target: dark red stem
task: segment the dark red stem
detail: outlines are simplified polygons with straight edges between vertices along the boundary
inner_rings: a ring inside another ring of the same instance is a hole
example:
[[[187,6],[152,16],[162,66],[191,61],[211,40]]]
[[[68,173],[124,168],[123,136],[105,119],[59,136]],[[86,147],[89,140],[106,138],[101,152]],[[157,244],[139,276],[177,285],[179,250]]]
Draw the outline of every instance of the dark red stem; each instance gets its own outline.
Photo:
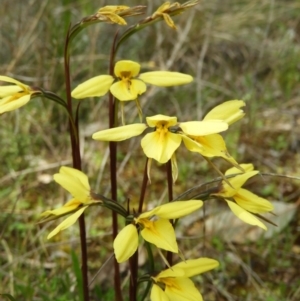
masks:
[[[66,39],[65,43],[64,54],[64,65],[65,75],[66,95],[69,114],[69,129],[72,151],[73,167],[81,171],[81,158],[80,151],[79,138],[78,119],[75,123],[73,118],[73,113],[71,93],[70,68],[70,59],[68,51],[69,47],[70,28],[69,28]],[[83,289],[82,287],[84,301],[89,301],[88,278],[87,255],[86,234],[84,213],[79,218],[80,237],[81,249],[81,263],[82,281]],[[72,125],[72,121],[75,125],[75,130]]]
[[[111,194],[112,200],[117,201],[117,142],[109,142],[110,158],[110,174],[111,190]],[[114,257],[114,277],[115,301],[121,301],[123,300],[121,288],[121,279],[119,265]],[[116,104],[113,95],[109,92],[109,128],[115,127],[117,123],[117,120],[115,120],[116,112]],[[113,238],[114,240],[118,233],[118,222],[117,213],[114,211],[112,211],[112,225]],[[111,50],[110,59],[109,74],[113,76],[114,72],[114,64],[115,46],[117,35],[116,36]]]
[[[172,167],[171,160],[169,160],[166,164],[167,175],[168,191],[168,197],[170,203],[173,199],[173,184],[172,171]],[[172,266],[173,258],[173,253],[171,252],[167,252],[167,259],[170,265]],[[173,224],[172,220],[171,223]]]

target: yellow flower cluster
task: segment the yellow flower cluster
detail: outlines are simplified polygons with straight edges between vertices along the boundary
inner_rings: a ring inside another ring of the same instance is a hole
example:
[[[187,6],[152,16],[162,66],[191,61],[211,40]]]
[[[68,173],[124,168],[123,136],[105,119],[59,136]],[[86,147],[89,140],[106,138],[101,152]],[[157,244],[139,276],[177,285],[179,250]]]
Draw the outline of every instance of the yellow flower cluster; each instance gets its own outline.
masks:
[[[178,122],[176,117],[171,117],[163,115],[157,115],[146,118],[147,124],[141,123],[122,126],[97,132],[93,134],[92,138],[96,140],[107,141],[122,141],[139,135],[144,132],[147,128],[152,128],[155,130],[146,134],[141,141],[142,148],[146,156],[151,159],[154,159],[160,163],[165,163],[169,160],[176,160],[174,154],[177,149],[183,140],[186,147],[189,151],[196,152],[205,157],[222,157],[234,165],[238,165],[234,158],[230,156],[227,150],[224,139],[218,133],[227,130],[229,125],[244,117],[244,112],[240,109],[246,104],[242,101],[238,100],[232,100],[224,103],[216,107],[207,114],[202,121]],[[173,181],[175,182],[177,175],[175,172]]]
[[[224,200],[234,214],[245,223],[267,229],[259,219],[259,214],[272,211],[273,207],[270,202],[241,187],[246,181],[259,173],[251,164],[239,164],[229,153],[221,133],[227,130],[229,126],[242,118],[245,114],[243,110],[245,103],[241,100],[231,100],[214,107],[202,120],[179,122],[176,117],[159,114],[147,117],[145,122],[113,127],[96,132],[91,137],[95,140],[120,142],[144,134],[141,140],[141,147],[148,160],[148,178],[152,159],[162,164],[171,160],[173,181],[176,181],[178,174],[175,152],[183,142],[187,150],[197,153],[208,160],[214,157],[221,157],[234,166],[226,171],[221,184],[206,199],[215,198]],[[179,253],[174,226],[171,221],[189,215],[203,206],[203,201],[199,199],[175,201],[158,206],[151,210],[136,213],[111,200],[103,200],[91,190],[88,178],[83,172],[73,168],[63,166],[58,173],[54,175],[54,180],[72,195],[72,199],[60,208],[44,211],[41,216],[45,222],[69,215],[46,237],[49,239],[73,225],[88,207],[96,205],[105,206],[114,211],[118,206],[126,220],[126,225],[114,239],[113,247],[116,260],[120,263],[127,261],[137,251],[139,244],[139,233],[146,242],[173,253]],[[69,98],[81,99],[91,97],[100,97],[110,92],[117,102],[135,101],[147,91],[147,84],[162,87],[178,86],[192,83],[193,76],[179,72],[161,71],[140,72],[141,64],[130,60],[120,60],[114,64],[113,74],[96,76],[78,85],[73,91],[69,90]],[[152,301],[190,300],[201,301],[202,297],[189,277],[203,273],[218,266],[218,261],[207,258],[197,258],[199,259],[182,261],[154,275],[149,276],[152,286],[150,297]],[[42,89],[36,89],[9,77],[0,76],[0,80],[9,84],[0,87],[0,114],[20,108],[38,95],[52,96]],[[99,9],[97,13],[84,19],[77,27],[85,23],[100,21],[122,25],[126,25],[125,17],[140,14],[142,7],[131,8],[127,6],[109,5]],[[198,0],[192,0],[183,4],[166,2],[159,7],[153,14],[139,23],[137,27],[163,19],[170,28],[177,29],[171,17],[198,3]],[[71,122],[72,112],[68,111]]]
[[[179,252],[174,229],[170,221],[187,215],[202,207],[203,202],[199,200],[191,200],[187,201],[177,201],[158,206],[151,210],[142,213],[133,218],[133,221],[122,229],[115,239],[113,244],[116,260],[120,263],[129,259],[136,251],[138,247],[138,232],[147,241],[162,249],[176,253]],[[151,277],[153,283],[150,295],[151,300],[182,300],[179,298],[186,298],[183,300],[189,300],[202,301],[202,296],[194,284],[189,278],[215,268],[219,265],[218,261],[208,258],[200,258],[192,260],[187,260],[179,263]],[[54,180],[69,192],[74,197],[62,207],[57,209],[45,211],[41,216],[46,219],[54,215],[53,219],[71,213],[73,213],[61,223],[48,235],[48,239],[74,224],[88,206],[98,203],[93,198],[87,176],[80,171],[73,168],[65,167],[61,167],[60,172],[54,175]]]

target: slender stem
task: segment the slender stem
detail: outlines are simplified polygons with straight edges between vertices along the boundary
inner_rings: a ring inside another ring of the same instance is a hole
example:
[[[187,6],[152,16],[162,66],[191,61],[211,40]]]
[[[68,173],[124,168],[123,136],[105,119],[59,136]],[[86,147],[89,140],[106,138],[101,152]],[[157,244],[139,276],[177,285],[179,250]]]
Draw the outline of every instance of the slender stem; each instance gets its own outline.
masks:
[[[168,196],[169,202],[173,201],[173,184],[172,171],[172,167],[171,160],[170,160],[166,163],[167,175],[168,191]]]
[[[173,184],[172,171],[172,167],[171,160],[169,160],[166,164],[167,175],[168,191],[168,197],[170,203],[173,199]],[[167,257],[166,255],[167,261],[168,261],[170,265],[172,265],[173,257],[173,253],[171,252],[167,252]],[[171,222],[173,226],[173,221],[171,221]]]
[[[130,301],[136,301],[137,299],[137,286],[138,266],[138,249],[134,254],[129,260],[131,277],[130,280],[130,286],[129,293]],[[148,157],[146,160],[144,171],[143,180],[141,190],[139,203],[138,212],[139,214],[142,210],[144,201],[146,190],[148,179],[147,171]]]
[[[129,296],[129,300],[132,301],[136,301],[137,295],[137,279],[138,261],[138,249],[129,260],[130,270],[130,281]]]
[[[117,186],[116,167],[116,163],[117,145],[114,141],[109,143],[110,157],[110,172],[111,192],[111,196],[113,200],[117,201]],[[114,261],[114,278],[115,300],[117,301],[121,301],[123,300],[122,296],[121,287],[120,274],[119,265],[115,258]],[[114,240],[118,233],[118,224],[117,213],[114,211],[112,211],[112,227],[113,238]]]
[[[148,159],[147,157],[144,170],[142,186],[140,196],[138,211],[138,213],[141,213],[143,208],[144,201],[146,189],[148,181],[147,168],[148,163]]]
[[[73,117],[72,101],[71,94],[70,68],[69,46],[70,27],[66,37],[64,52],[64,66],[65,76],[66,92],[67,104],[69,115],[69,131],[71,143],[72,151],[73,167],[81,171],[81,161],[80,148],[78,136],[78,123],[75,123]],[[84,301],[89,301],[88,278],[87,255],[86,234],[84,213],[79,218],[80,237],[81,249],[81,265],[82,263],[81,272],[82,272],[83,298]]]
[[[117,202],[117,143],[111,141],[109,142],[110,158],[110,173],[111,193],[111,199]],[[123,300],[121,288],[121,282],[120,271],[118,262],[114,258],[114,277],[115,301],[121,301]],[[117,106],[113,96],[110,92],[109,95],[109,128],[117,127]],[[112,211],[112,227],[113,238],[114,240],[118,233],[118,222],[117,213],[114,211]],[[114,62],[115,50],[116,36],[111,49],[110,59],[109,74],[113,76]]]

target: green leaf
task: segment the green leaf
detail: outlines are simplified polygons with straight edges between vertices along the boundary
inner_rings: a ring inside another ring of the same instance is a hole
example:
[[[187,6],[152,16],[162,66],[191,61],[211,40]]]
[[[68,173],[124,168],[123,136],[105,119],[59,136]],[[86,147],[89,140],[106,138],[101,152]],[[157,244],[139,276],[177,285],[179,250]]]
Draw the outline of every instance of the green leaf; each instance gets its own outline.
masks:
[[[77,256],[75,252],[72,250],[71,254],[72,258],[72,262],[73,268],[77,282],[78,289],[79,293],[79,297],[80,301],[84,301],[83,288],[83,282],[81,270],[79,261]]]
[[[15,301],[17,300],[12,296],[9,294],[0,294],[0,296],[3,296],[6,297],[8,300]]]

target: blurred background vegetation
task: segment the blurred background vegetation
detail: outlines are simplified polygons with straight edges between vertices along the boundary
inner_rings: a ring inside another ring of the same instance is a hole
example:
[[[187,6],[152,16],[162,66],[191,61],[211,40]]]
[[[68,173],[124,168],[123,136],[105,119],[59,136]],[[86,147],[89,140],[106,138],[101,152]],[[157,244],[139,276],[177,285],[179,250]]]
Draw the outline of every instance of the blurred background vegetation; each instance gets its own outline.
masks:
[[[141,99],[147,115],[157,114],[176,115],[180,121],[198,120],[211,108],[225,100],[242,99],[246,102],[246,117],[231,127],[225,135],[229,152],[241,163],[251,162],[262,172],[300,176],[300,2],[296,0],[203,0],[199,6],[173,18],[178,28],[175,32],[162,21],[131,37],[120,50],[117,59],[131,59],[141,63],[143,70],[169,70],[189,73],[196,78],[191,85],[175,88],[150,88]],[[39,215],[42,211],[59,206],[67,201],[68,196],[51,178],[61,165],[71,164],[71,153],[67,129],[67,117],[64,111],[45,99],[35,99],[19,110],[2,115],[0,137],[0,293],[11,293],[18,301],[79,300],[76,285],[78,268],[78,230],[75,225],[49,242],[45,238],[54,224],[36,225]],[[280,177],[258,176],[247,186],[257,193],[275,203],[275,216],[268,217],[278,224],[277,229],[269,224],[269,235],[239,223],[226,206],[217,202],[206,205],[206,213],[183,220],[178,230],[181,248],[187,258],[205,256],[216,258],[222,263],[219,269],[195,279],[206,301],[212,300],[295,301],[300,299],[300,240],[299,181]],[[102,6],[110,4],[146,5],[149,15],[163,2],[157,0],[120,2],[114,1],[72,0],[1,0],[0,21],[0,74],[12,77],[33,86],[40,86],[64,97],[63,55],[64,37],[70,22],[74,23],[95,12]],[[91,140],[91,133],[107,127],[107,97],[81,101],[81,143],[83,159],[83,170],[90,176],[92,188],[109,196],[108,181],[107,144]],[[82,32],[74,42],[71,60],[73,87],[90,77],[107,73],[109,52],[115,32],[125,30],[116,25],[98,24]],[[128,197],[133,204],[138,200],[144,162],[138,139],[120,144],[119,165],[119,196],[124,202]],[[100,210],[87,213],[88,242],[90,277],[94,275],[112,253],[111,235],[108,211]],[[198,154],[190,154],[181,147],[177,155],[180,175],[174,189],[176,196],[188,189],[218,176]],[[111,286],[111,261],[104,268],[91,286],[92,300],[113,300]],[[152,183],[147,192],[148,203],[166,201],[165,175],[163,167],[152,164]],[[135,105],[128,102],[125,107],[127,123],[137,120]],[[229,166],[225,161],[215,159],[214,163],[224,172]],[[126,20],[130,25],[144,17],[138,16]],[[124,287],[129,276],[124,265]]]

